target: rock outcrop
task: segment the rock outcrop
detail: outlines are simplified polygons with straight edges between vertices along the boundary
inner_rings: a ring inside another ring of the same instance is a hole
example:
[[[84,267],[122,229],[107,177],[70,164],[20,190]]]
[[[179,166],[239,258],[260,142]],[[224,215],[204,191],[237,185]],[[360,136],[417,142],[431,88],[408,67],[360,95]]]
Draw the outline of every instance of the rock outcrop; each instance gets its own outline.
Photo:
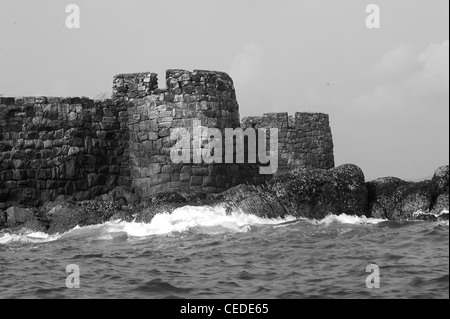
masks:
[[[449,208],[448,202],[449,192],[449,171],[448,166],[443,166],[436,171],[432,180],[417,182],[406,181],[393,177],[381,178],[367,183],[369,198],[369,206],[368,215],[377,218],[385,218],[391,220],[409,220],[414,219],[419,216],[418,212],[427,213],[434,215],[440,214],[443,210]]]
[[[418,211],[428,211],[432,208],[434,193],[434,185],[431,181],[417,182],[409,182],[396,178],[381,178],[367,183],[369,194],[369,215],[376,218],[382,218],[398,220],[401,219],[412,219],[414,213]]]
[[[29,208],[11,207],[6,210],[6,226],[9,227],[14,227],[21,224],[25,224],[26,222],[31,221],[35,219],[35,215],[34,214],[33,209]]]
[[[322,218],[330,214],[338,215],[342,213],[361,216],[367,212],[367,192],[363,171],[355,165],[347,164],[328,170],[295,170],[280,174],[262,186],[240,186],[223,193],[221,198],[230,209],[240,208],[247,213],[251,213],[263,217],[278,217],[288,215],[299,217]]]
[[[366,183],[361,169],[357,165],[347,164],[329,170],[317,169],[312,170],[297,169],[281,173],[260,185],[238,185],[220,194],[165,192],[143,201],[129,188],[119,187],[106,194],[98,196],[95,200],[76,201],[76,196],[61,196],[39,208],[10,207],[0,214],[0,229],[6,227],[12,229],[24,228],[51,233],[62,233],[76,226],[86,226],[119,219],[127,221],[149,223],[157,213],[170,213],[181,206],[212,205],[224,205],[229,212],[237,210],[267,218],[274,218],[290,216],[320,219],[330,214],[338,215],[342,214],[372,217],[393,220],[431,220],[448,219],[449,199],[449,167],[445,166],[438,169],[432,180],[420,182],[410,182],[392,177],[382,178]]]
[[[122,207],[114,202],[106,202],[91,200],[75,203],[68,201],[60,201],[46,206],[46,210],[43,212],[48,222],[47,222],[46,227],[48,227],[47,232],[51,234],[65,232],[77,226],[85,226],[99,224],[103,223],[111,219],[112,216],[122,213]]]
[[[444,210],[449,210],[449,165],[443,166],[438,169],[433,176],[432,181],[434,183],[436,192],[435,197],[435,202],[433,207],[431,211],[434,214],[440,214]]]

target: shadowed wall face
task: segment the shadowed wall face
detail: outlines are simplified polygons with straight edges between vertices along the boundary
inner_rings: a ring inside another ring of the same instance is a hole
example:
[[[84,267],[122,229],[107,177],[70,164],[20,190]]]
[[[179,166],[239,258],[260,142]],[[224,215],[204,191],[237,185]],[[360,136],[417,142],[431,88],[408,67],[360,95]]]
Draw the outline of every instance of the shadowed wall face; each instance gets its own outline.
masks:
[[[259,175],[258,164],[217,164],[197,163],[192,159],[196,149],[191,149],[191,162],[174,164],[169,153],[177,141],[170,138],[171,129],[185,128],[192,137],[195,119],[204,127],[217,128],[225,139],[225,128],[278,128],[279,164],[281,170],[292,167],[329,169],[334,166],[332,135],[327,115],[315,113],[298,113],[290,117],[285,113],[276,113],[247,118],[240,122],[238,105],[232,79],[224,72],[168,70],[166,76],[166,89],[158,89],[158,79],[155,73],[122,74],[114,77],[112,100],[96,101],[85,98],[48,98],[44,97],[0,98],[0,208],[17,204],[38,205],[54,199],[59,195],[74,195],[79,200],[91,198],[109,192],[117,186],[129,187],[142,198],[147,198],[159,192],[171,191],[217,193],[242,183],[257,183],[268,177]]]

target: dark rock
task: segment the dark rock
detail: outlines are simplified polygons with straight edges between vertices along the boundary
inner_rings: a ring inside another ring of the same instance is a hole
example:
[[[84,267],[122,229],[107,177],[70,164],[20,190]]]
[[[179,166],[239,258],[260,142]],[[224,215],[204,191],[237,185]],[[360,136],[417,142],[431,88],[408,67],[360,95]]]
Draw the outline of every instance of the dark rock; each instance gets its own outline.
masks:
[[[239,208],[246,212],[265,217],[280,217],[288,215],[299,217],[322,218],[330,214],[364,215],[367,211],[367,190],[365,184],[364,175],[360,168],[354,165],[348,164],[328,170],[294,170],[280,174],[265,185],[257,187],[249,186],[239,186],[227,191],[221,195],[229,210]]]
[[[431,210],[431,213],[436,215],[441,214],[444,210],[449,211],[449,194],[447,193],[443,194],[440,194],[436,200]]]
[[[336,182],[335,187],[337,187],[340,213],[344,213],[348,215],[352,215],[354,214],[359,216],[367,214],[368,202],[368,192],[365,183],[365,177],[363,171],[358,166],[351,164],[345,164],[329,170],[333,175],[334,181]]]
[[[118,212],[122,208],[113,202],[104,202],[92,200],[88,201],[85,201],[74,204],[70,202],[58,202],[46,205],[46,209],[51,208],[46,214],[46,218],[49,220],[48,233],[52,234],[65,232],[77,226],[81,227],[91,225],[100,224],[110,220],[112,216]]]
[[[5,227],[6,225],[6,215],[7,217],[6,211],[0,211],[0,229]]]
[[[432,182],[436,184],[437,192],[440,196],[440,194],[449,193],[449,167],[448,165],[440,167],[436,171],[432,179]]]
[[[123,205],[128,205],[135,204],[139,203],[139,197],[132,191],[127,187],[121,186],[115,188],[107,194],[103,195],[102,198],[105,201],[123,202]]]
[[[141,202],[141,204],[137,207],[137,211],[139,212],[136,216],[136,221],[139,222],[149,223],[153,218],[156,214],[163,213],[172,213],[175,209],[186,205],[188,202],[187,198],[181,194],[177,192],[165,192],[154,195],[154,197],[146,201]]]
[[[13,206],[13,207],[8,208],[6,211],[6,226],[9,227],[14,227],[25,223],[32,220],[35,220],[34,210],[30,208],[22,208]]]
[[[428,181],[425,181],[417,183],[410,184],[400,187],[398,190],[403,198],[400,208],[400,212],[403,216],[402,219],[406,218],[410,218],[411,214],[418,211],[429,211],[432,207],[435,194],[432,182]]]
[[[278,199],[277,195],[270,192],[267,187],[254,186],[250,185],[238,185],[218,195],[211,195],[218,200],[223,201],[228,212],[238,209],[242,210],[244,212],[266,218],[272,218],[283,217],[290,214],[290,210]]]
[[[15,98],[9,97],[0,97],[0,104],[3,105],[13,105],[15,102]]]
[[[445,210],[449,210],[449,165],[443,166],[437,169],[432,179],[433,184],[434,182],[436,193],[436,198],[433,206],[431,212],[436,215],[441,213]]]
[[[33,220],[30,220],[21,225],[22,228],[27,228],[25,229],[30,230],[36,232],[45,232],[47,229],[46,225],[40,221],[36,219],[31,219]]]
[[[415,182],[408,182],[397,178],[389,177],[387,178],[381,178],[367,183],[367,187],[369,192],[369,215],[375,218],[386,218],[390,220],[401,220],[414,219],[413,214],[419,211],[428,212],[433,204],[435,194],[434,185],[431,181]]]
[[[211,198],[205,193],[193,193],[187,194],[176,192],[161,192],[146,201],[143,201],[138,205],[133,208],[136,221],[139,222],[149,223],[156,214],[165,213],[172,213],[176,209],[188,205],[193,206],[197,206],[216,204],[217,202],[215,199]]]
[[[367,183],[367,187],[369,192],[369,206],[370,216],[378,218],[386,218],[392,220],[407,220],[412,219],[429,220],[442,219],[439,215],[449,207],[449,166],[443,166],[436,171],[431,181],[413,182],[409,182],[396,178],[391,177],[378,179]]]
[[[119,211],[112,216],[110,217],[110,221],[115,221],[119,220],[127,222],[132,222],[135,218],[132,213],[133,212],[127,211]]]
[[[89,198],[97,197],[98,196],[107,192],[107,187],[105,186],[95,186],[91,188],[90,189],[89,194],[90,194]]]

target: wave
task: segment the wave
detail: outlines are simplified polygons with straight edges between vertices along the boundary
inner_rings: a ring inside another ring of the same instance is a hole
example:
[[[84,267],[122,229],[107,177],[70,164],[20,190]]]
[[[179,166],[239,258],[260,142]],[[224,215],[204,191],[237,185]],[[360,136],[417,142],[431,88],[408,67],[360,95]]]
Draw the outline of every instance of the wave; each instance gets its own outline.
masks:
[[[264,218],[238,211],[227,213],[225,208],[221,207],[201,206],[203,207],[184,206],[175,210],[171,213],[164,213],[155,215],[150,223],[127,222],[119,220],[107,222],[103,224],[94,225],[82,227],[77,226],[65,233],[61,234],[50,235],[43,233],[29,232],[14,234],[7,233],[0,237],[0,244],[4,244],[13,242],[34,243],[42,243],[54,241],[60,239],[68,239],[76,237],[93,237],[98,240],[108,240],[120,237],[120,234],[126,234],[127,237],[146,237],[154,235],[166,235],[174,233],[181,233],[189,231],[196,231],[200,233],[211,234],[247,232],[251,230],[251,226],[266,225],[274,225],[296,220],[296,218],[290,216],[285,218]]]
[[[164,213],[155,215],[150,223],[127,222],[121,221],[109,222],[104,225],[108,228],[108,232],[125,232],[131,237],[145,237],[155,235],[165,235],[173,233],[180,233],[194,230],[201,233],[215,234],[233,232],[247,232],[251,230],[251,226],[262,225],[273,225],[296,220],[294,217],[268,219],[245,213],[238,211],[227,214],[225,208],[219,207],[202,206],[202,207],[185,206],[177,209],[170,213]]]
[[[24,230],[18,233],[0,233],[0,244],[5,244],[17,242],[26,243],[46,243],[58,240],[81,238],[99,240],[113,240],[119,238],[135,238],[159,235],[167,235],[190,232],[213,235],[227,233],[244,233],[263,225],[282,227],[301,221],[305,221],[315,226],[338,224],[363,225],[375,225],[387,221],[386,219],[368,218],[364,216],[360,217],[346,214],[336,215],[331,214],[322,219],[297,218],[290,216],[283,218],[264,218],[251,214],[247,214],[239,210],[228,213],[224,207],[218,206],[213,207],[209,206],[185,206],[175,210],[171,213],[156,214],[150,223],[128,222],[119,220],[106,222],[107,223],[81,227],[77,226],[65,233],[51,235],[40,232],[32,232],[28,230]]]
[[[369,218],[365,216],[358,217],[360,216],[348,215],[344,214],[338,215],[331,214],[320,220],[308,220],[313,224],[317,225],[321,225],[323,224],[328,225],[334,223],[348,224],[359,225],[366,225],[368,224],[375,225],[388,220],[386,219]]]
[[[14,233],[5,233],[0,239],[0,244],[5,244],[13,242],[32,243],[42,243],[54,241],[60,238],[59,234],[54,235],[50,235],[42,232],[34,232],[26,230],[16,234]]]

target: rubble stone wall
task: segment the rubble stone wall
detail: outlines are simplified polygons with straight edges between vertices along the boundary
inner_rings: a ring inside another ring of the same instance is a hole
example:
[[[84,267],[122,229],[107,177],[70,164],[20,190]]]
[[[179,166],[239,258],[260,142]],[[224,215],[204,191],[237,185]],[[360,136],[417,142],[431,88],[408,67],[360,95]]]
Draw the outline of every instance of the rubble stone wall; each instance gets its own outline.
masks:
[[[106,193],[118,186],[129,187],[144,200],[159,192],[170,191],[218,193],[240,183],[258,183],[268,177],[259,175],[258,164],[246,163],[214,163],[196,162],[193,157],[195,150],[202,147],[194,144],[189,162],[174,163],[169,153],[177,141],[170,138],[172,129],[183,128],[191,135],[198,124],[204,127],[218,129],[225,138],[225,128],[279,128],[279,168],[283,169],[291,167],[314,168],[334,168],[333,145],[328,115],[316,113],[298,113],[289,117],[287,113],[276,113],[246,118],[240,123],[239,108],[232,79],[224,72],[196,70],[168,70],[166,76],[166,89],[159,89],[157,75],[150,72],[143,73],[121,74],[114,77],[112,99],[100,101],[85,98],[21,97],[14,98],[0,97],[0,208],[19,204],[38,205],[54,199],[60,195],[73,195],[78,199],[87,199]]]

